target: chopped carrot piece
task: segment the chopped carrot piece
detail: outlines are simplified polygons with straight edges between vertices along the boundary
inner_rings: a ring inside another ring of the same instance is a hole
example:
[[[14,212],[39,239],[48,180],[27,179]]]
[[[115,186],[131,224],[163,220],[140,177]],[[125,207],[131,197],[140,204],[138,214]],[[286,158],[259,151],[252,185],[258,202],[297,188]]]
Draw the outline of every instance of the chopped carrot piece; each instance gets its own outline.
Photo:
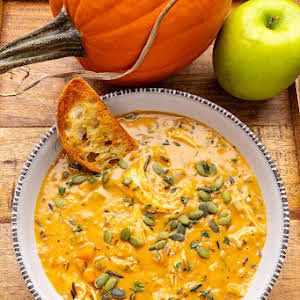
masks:
[[[94,243],[90,242],[87,242],[79,248],[78,249],[76,252],[75,256],[82,259],[87,262],[91,260],[94,256],[95,251],[95,247]]]
[[[92,283],[96,280],[97,276],[96,272],[92,269],[91,268],[87,268],[83,273],[83,277],[87,283]]]
[[[86,269],[86,262],[83,260],[79,258],[75,258],[74,262],[79,271],[82,272]]]

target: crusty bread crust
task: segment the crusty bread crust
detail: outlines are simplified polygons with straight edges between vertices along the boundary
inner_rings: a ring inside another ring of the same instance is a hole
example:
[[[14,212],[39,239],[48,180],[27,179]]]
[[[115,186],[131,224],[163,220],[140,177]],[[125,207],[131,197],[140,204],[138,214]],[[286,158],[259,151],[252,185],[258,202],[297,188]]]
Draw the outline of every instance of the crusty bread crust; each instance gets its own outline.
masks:
[[[120,159],[130,152],[138,148],[136,141],[127,133],[103,102],[95,91],[81,78],[73,78],[65,87],[59,99],[57,115],[57,126],[60,139],[63,147],[67,153],[71,158],[92,171],[99,172],[108,167],[112,161],[116,161]]]

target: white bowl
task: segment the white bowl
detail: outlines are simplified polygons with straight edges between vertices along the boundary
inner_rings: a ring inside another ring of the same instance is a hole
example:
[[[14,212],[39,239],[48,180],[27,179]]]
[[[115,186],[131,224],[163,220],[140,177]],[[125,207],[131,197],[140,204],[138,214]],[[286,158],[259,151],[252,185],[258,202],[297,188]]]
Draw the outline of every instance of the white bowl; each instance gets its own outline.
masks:
[[[277,169],[265,147],[248,127],[233,115],[221,107],[205,99],[183,92],[164,89],[147,88],[145,89],[125,90],[103,96],[102,98],[116,115],[138,110],[158,111],[175,113],[196,119],[216,130],[229,141],[237,147],[247,160],[257,177],[266,204],[267,216],[267,238],[262,254],[262,259],[247,294],[244,298],[245,300],[266,299],[278,277],[283,264],[287,249],[289,230],[289,212],[285,189]],[[34,209],[40,185],[49,167],[61,149],[57,136],[55,127],[52,127],[43,137],[37,146],[33,150],[25,164],[18,181],[13,201],[12,214],[12,222],[13,244],[20,269],[26,284],[35,299],[60,299],[44,272],[38,256],[34,234]]]

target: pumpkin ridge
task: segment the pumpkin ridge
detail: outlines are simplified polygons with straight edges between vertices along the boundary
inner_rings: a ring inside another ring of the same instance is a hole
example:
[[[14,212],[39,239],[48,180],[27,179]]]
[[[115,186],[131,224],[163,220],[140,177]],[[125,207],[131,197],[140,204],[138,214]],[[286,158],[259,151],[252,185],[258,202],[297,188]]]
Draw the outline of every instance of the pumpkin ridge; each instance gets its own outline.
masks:
[[[176,39],[185,35],[193,31],[197,31],[198,27],[203,26],[203,23],[198,24],[192,28],[186,28],[186,30],[171,36],[167,39],[162,40],[164,41],[160,41],[159,47],[165,48],[164,47],[163,45],[170,43],[170,41]],[[113,72],[117,72],[123,69],[125,69],[129,67],[136,61],[136,57],[135,57],[132,62],[120,69],[116,69],[106,70],[104,71]],[[95,49],[99,52],[101,52],[106,53],[108,50],[104,48],[103,49],[99,49],[98,47],[91,44],[90,43],[89,47]],[[160,66],[160,70],[161,69],[173,64],[175,62],[170,62],[168,63]],[[187,56],[186,52],[185,54],[182,55],[177,57],[177,59],[180,59]],[[130,51],[125,49],[128,53],[136,53],[136,50],[134,49]],[[145,59],[146,62],[147,58],[153,50],[151,48],[148,54]],[[209,38],[210,41],[216,36],[212,34]],[[143,63],[141,67],[140,68],[142,67],[144,63]]]
[[[76,24],[78,19],[80,19],[80,15],[78,17],[78,13],[79,15],[81,10],[81,6],[79,6],[84,4],[79,4],[76,8],[74,15],[74,20],[72,16],[71,17],[72,21],[73,19],[74,24]],[[111,5],[107,11],[108,12],[114,9],[123,2],[125,1],[123,0],[119,0],[119,2],[114,2],[112,6]],[[81,27],[84,28],[84,26]],[[73,1],[75,0],[70,0]],[[95,21],[96,23],[96,20]]]
[[[182,32],[173,34],[171,37],[171,35],[168,37],[164,37],[164,43],[172,39],[176,36],[177,37],[182,35],[180,34],[184,34],[191,31],[195,28],[199,28],[197,27],[203,26],[203,24],[209,19],[204,19],[203,22],[199,22],[199,21],[183,28],[182,27]],[[125,30],[128,25],[132,25],[134,22],[130,23],[129,23],[124,26],[120,27],[119,28],[118,30],[114,30],[109,32],[98,35],[97,34],[97,39],[94,39],[95,43],[97,40],[98,42],[99,44],[99,41],[103,40],[103,38],[111,38],[110,34],[118,33],[119,30],[123,28],[124,28]],[[149,35],[151,30],[150,30],[147,36]],[[189,28],[191,27],[195,27],[193,28]],[[158,29],[161,30],[161,28]]]
[[[153,24],[154,26],[155,21],[160,13],[167,4],[170,1],[166,0],[168,1],[165,1],[146,13],[132,20],[128,23],[124,24],[122,24],[122,26],[117,27],[110,31],[104,32],[100,33],[102,34],[97,33],[97,38],[103,37],[107,34],[110,34],[118,31],[124,28],[124,29],[141,20],[148,17],[152,14],[154,14],[155,15]],[[94,27],[91,25],[94,23],[90,22],[85,28],[83,25],[82,29],[84,29],[82,31],[86,30],[89,31],[90,27]],[[149,34],[152,29],[152,26],[150,26],[149,30]],[[85,34],[85,36],[90,37],[88,34]],[[156,11],[159,9],[158,13],[156,15]]]
[[[76,15],[78,10],[80,6],[80,3],[77,7],[76,5],[74,10],[74,6],[73,8],[74,12],[73,10],[70,14],[69,8],[68,10],[69,6],[69,0],[62,0],[62,6],[64,6],[65,10],[66,8],[67,13],[70,17],[73,23],[75,26],[75,23],[73,19],[71,17],[73,15],[75,16]],[[51,0],[48,1],[51,2]],[[75,0],[70,0],[73,1]],[[51,5],[50,6],[51,8]],[[52,11],[53,13],[53,10]]]
[[[104,38],[111,38],[111,35],[118,33],[120,30],[124,30],[128,29],[128,27],[133,25],[136,22],[143,18],[148,16],[150,14],[148,13],[136,19],[113,30],[106,32],[104,32],[100,34],[98,33],[96,38],[93,39],[94,42],[97,43],[101,42]],[[189,31],[190,27],[198,27],[202,25],[208,20],[210,20],[209,16],[204,18],[200,20],[198,19],[193,23],[189,24],[181,29],[185,32],[184,33]],[[164,41],[166,41],[172,38],[173,37],[164,37]],[[90,38],[90,37],[94,35],[94,34],[91,35],[85,34],[85,36]],[[146,36],[147,38],[149,34],[152,28],[152,26]],[[168,3],[168,0],[161,5],[162,7],[164,3],[165,4]],[[149,12],[154,14],[154,11]],[[157,6],[157,8],[155,10],[159,8]],[[159,28],[160,32],[161,28]],[[162,24],[161,27],[163,26]],[[178,36],[180,35],[175,35]]]
[[[146,75],[152,74],[154,70],[155,72],[155,69],[141,70],[139,69],[143,66],[141,66],[138,70],[127,76],[129,77],[132,75],[134,76],[137,71],[138,71],[141,76]],[[188,60],[190,63],[194,61],[198,56],[199,55],[198,51],[194,51],[194,53],[188,56]],[[164,70],[168,70],[174,63],[175,62],[170,62],[166,64],[161,66],[160,67],[160,71],[163,72]],[[106,70],[102,72],[121,72],[125,70],[119,69],[115,69],[113,70]],[[214,36],[212,36],[205,46],[205,48],[209,45],[214,38]],[[178,66],[175,70],[176,71],[183,69],[183,67],[182,66]],[[182,55],[177,58],[180,59],[184,57],[187,58],[187,55],[185,54]],[[131,66],[126,66],[129,67]],[[125,68],[126,70],[126,67]]]

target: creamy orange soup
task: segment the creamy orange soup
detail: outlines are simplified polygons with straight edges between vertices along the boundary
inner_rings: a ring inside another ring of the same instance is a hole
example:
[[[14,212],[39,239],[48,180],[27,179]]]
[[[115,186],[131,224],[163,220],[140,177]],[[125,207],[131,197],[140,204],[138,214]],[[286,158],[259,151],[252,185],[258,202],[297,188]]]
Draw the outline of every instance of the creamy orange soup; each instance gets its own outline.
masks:
[[[155,113],[139,112],[120,117],[121,124],[139,142],[139,150],[131,153],[122,160],[112,162],[112,167],[101,174],[93,174],[71,161],[63,152],[52,165],[41,187],[35,210],[35,231],[38,253],[47,276],[59,294],[65,299],[152,299],[156,300],[193,299],[241,299],[246,293],[250,282],[258,266],[266,236],[266,211],[260,189],[252,170],[237,149],[216,132],[200,123],[185,117]]]

